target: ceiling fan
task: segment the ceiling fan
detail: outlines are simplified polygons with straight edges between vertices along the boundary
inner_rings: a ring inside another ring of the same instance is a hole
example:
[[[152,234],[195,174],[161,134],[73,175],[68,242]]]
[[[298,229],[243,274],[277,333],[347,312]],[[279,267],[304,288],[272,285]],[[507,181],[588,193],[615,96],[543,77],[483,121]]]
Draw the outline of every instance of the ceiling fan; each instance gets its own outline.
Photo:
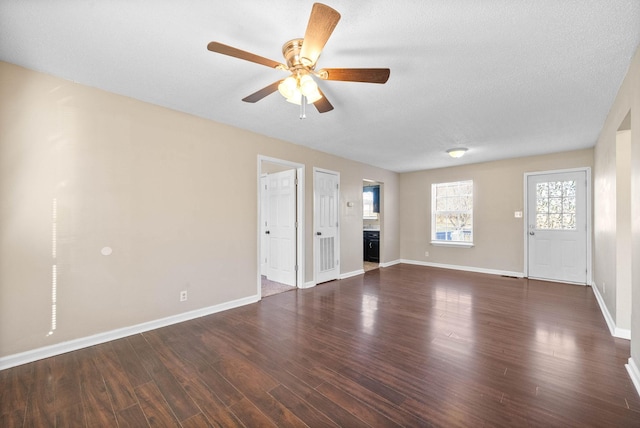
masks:
[[[290,102],[301,105],[301,118],[304,118],[304,107],[306,103],[313,104],[320,113],[330,112],[334,108],[320,89],[313,77],[325,80],[359,82],[384,84],[388,80],[390,73],[389,68],[324,68],[316,71],[315,67],[322,50],[337,24],[340,18],[340,14],[330,7],[320,3],[314,3],[304,38],[290,40],[283,45],[282,52],[287,64],[282,63],[214,41],[207,45],[208,50],[270,67],[287,71],[291,73],[289,77],[275,82],[242,99],[242,101],[254,103],[264,98],[277,90]]]

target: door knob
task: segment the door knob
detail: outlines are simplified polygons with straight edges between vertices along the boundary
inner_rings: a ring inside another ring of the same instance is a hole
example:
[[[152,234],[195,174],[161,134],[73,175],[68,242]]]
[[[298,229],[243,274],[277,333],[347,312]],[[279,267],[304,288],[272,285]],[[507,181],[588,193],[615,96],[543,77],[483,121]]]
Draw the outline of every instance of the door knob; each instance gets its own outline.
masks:
[[[266,233],[264,234],[270,234],[270,231],[268,230],[264,232]]]
[[[529,234],[533,236],[534,234],[535,236],[535,232],[534,231],[530,231]]]
[[[318,236],[321,236],[323,234],[320,232],[316,232],[317,237]]]

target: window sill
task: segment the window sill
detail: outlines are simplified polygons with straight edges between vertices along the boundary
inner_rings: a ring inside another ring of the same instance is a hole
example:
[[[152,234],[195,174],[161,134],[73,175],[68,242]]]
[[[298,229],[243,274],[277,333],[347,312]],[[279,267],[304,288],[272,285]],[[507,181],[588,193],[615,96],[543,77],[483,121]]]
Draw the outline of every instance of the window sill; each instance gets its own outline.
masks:
[[[467,248],[471,248],[475,246],[472,242],[463,242],[443,241],[431,241],[431,245],[435,246],[452,247]]]

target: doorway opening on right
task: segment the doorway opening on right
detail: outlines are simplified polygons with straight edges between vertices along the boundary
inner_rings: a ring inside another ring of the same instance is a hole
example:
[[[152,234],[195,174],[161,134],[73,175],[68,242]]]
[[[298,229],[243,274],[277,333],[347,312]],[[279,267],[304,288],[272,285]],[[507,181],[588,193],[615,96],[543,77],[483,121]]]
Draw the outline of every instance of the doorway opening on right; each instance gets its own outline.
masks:
[[[380,258],[380,252],[382,205],[382,183],[373,180],[363,179],[363,196],[362,200],[363,214],[363,269],[365,273],[379,268]]]

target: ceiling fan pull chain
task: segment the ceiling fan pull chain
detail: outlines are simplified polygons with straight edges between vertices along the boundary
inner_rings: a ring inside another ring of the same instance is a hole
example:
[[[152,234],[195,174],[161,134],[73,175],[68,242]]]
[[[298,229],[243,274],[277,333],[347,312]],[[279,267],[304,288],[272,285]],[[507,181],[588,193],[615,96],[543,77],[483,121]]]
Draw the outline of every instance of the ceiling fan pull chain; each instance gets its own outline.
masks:
[[[306,108],[307,100],[306,96],[302,95],[301,97],[300,118],[301,120],[306,118]]]

